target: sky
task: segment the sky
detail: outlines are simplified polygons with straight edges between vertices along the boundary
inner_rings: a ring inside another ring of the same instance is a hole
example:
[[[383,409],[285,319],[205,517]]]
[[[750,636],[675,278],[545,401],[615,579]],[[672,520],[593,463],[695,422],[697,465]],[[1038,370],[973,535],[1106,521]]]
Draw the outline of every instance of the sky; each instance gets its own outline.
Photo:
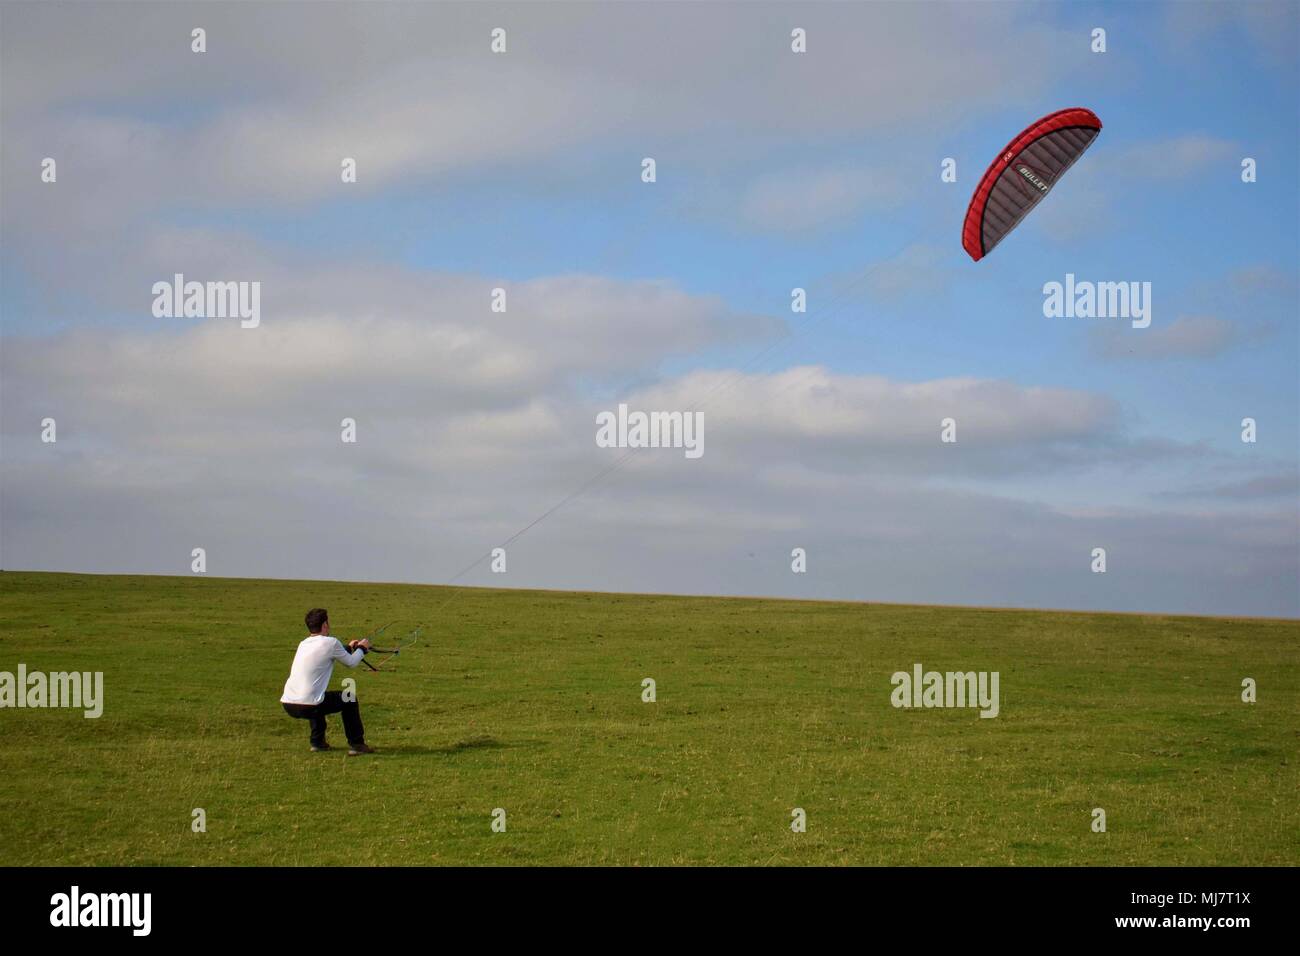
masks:
[[[204,548],[207,575],[1300,617],[1300,71],[1297,3],[524,3],[43,4],[0,6],[0,568],[191,575],[193,548]],[[961,250],[961,220],[982,172],[1014,136],[1042,115],[1073,105],[1093,109],[1104,125],[1095,143],[1016,230],[979,263]],[[599,447],[595,416],[618,407],[702,413],[706,452]],[[155,317],[153,285],[179,272],[189,280],[260,282],[260,325],[244,329],[236,317]],[[1085,280],[1150,283],[1152,322],[1044,316],[1044,284]],[[807,312],[791,311],[792,289],[807,290]],[[791,51],[793,29],[806,30],[806,53]],[[492,29],[505,29],[506,52],[492,52]],[[940,441],[943,419],[955,420],[956,442]],[[505,572],[482,559],[504,545]]]

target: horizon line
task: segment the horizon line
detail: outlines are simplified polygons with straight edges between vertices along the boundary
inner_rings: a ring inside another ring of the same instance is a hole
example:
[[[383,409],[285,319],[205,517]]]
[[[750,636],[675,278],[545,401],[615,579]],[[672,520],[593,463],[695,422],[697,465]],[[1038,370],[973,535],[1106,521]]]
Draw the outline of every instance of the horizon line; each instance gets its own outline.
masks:
[[[544,588],[512,587],[397,581],[228,576],[201,574],[173,574],[154,572],[101,572],[0,568],[0,576],[9,573],[109,577],[151,577],[193,580],[250,581],[315,584],[349,584],[432,588],[447,590],[514,591],[536,593],[717,600],[722,601],[757,601],[968,610],[1085,615],[1103,615],[1245,621],[1263,621],[1300,623],[1300,617],[1256,615],[1202,614],[1156,611],[1091,610],[1004,605],[931,604],[853,599],[807,598],[764,595],[730,595]]]

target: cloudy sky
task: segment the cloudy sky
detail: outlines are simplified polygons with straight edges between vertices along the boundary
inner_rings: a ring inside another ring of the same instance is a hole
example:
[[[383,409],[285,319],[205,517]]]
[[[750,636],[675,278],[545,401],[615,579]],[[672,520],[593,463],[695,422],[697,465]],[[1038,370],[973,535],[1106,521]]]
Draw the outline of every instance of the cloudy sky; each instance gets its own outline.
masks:
[[[0,10],[3,374],[0,567],[18,569],[189,574],[192,548],[206,548],[209,574],[1255,615],[1300,615],[1300,404],[1297,6],[1293,3],[1058,4],[250,4],[7,4]],[[1070,105],[1092,108],[1106,125],[1093,147],[1019,229],[978,264],[960,248],[961,219],[980,174],[1011,137],[1039,116]],[[623,402],[640,409],[701,410],[706,454],[598,448],[594,416]],[[1152,323],[1043,317],[1044,282],[1079,280],[1151,282]],[[261,282],[261,320],[154,317],[152,285],[173,277]],[[471,563],[509,540],[505,575]],[[808,53],[789,51],[794,27],[807,29]],[[956,419],[957,443],[940,442],[941,419]],[[791,573],[794,547],[807,549],[808,573]],[[808,312],[790,311],[794,287],[808,290]],[[490,51],[494,27],[507,30],[508,53]],[[357,442],[341,441],[341,419],[357,420]],[[1106,53],[1090,51],[1093,28],[1106,28]],[[1107,573],[1090,571],[1096,547],[1107,549]],[[1258,441],[1241,442],[1245,417],[1257,420]],[[357,183],[341,179],[343,158],[356,158]],[[206,30],[207,52],[191,52],[193,28]],[[42,419],[56,419],[57,442],[42,442]],[[507,290],[507,312],[490,310],[495,287]],[[641,181],[643,158],[657,161],[657,182]],[[1245,157],[1257,162],[1258,182],[1241,182]],[[57,161],[57,182],[41,181],[44,158]],[[956,160],[957,182],[940,180],[944,159]]]

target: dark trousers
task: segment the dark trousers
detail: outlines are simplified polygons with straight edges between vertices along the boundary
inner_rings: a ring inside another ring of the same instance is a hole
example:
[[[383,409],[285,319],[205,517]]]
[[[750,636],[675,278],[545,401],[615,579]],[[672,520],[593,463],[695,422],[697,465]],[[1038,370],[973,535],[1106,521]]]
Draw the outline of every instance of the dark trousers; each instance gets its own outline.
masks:
[[[292,717],[306,719],[310,722],[310,738],[313,746],[325,745],[326,725],[325,716],[341,712],[346,736],[349,743],[354,745],[364,743],[364,730],[359,711],[359,705],[355,700],[344,701],[342,691],[327,691],[323,699],[319,704],[311,705],[283,703],[284,710]]]

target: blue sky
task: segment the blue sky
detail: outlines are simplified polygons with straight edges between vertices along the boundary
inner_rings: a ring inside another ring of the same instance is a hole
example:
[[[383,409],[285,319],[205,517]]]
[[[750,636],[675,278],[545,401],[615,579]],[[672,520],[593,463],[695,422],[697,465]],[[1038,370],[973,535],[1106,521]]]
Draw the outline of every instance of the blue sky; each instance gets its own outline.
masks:
[[[8,5],[3,12],[3,235],[5,566],[184,573],[189,539],[217,541],[219,574],[440,581],[603,467],[590,414],[617,401],[686,403],[718,375],[737,379],[707,411],[718,457],[692,473],[664,458],[633,466],[521,541],[508,581],[479,573],[474,584],[1297,615],[1300,239],[1296,4],[918,4],[344,5],[207,5],[208,53],[188,50],[192,14],[151,6]],[[962,215],[984,167],[1030,121],[1065,106],[1088,106],[1105,124],[1098,141],[1026,221],[986,259],[973,264],[959,246]],[[154,319],[145,289],[179,270],[191,277],[262,280],[268,317],[260,332]],[[1153,323],[1142,331],[1114,319],[1045,319],[1041,286],[1065,277],[1152,283]],[[509,288],[517,315],[493,327],[477,303],[496,284]],[[943,459],[936,419],[946,408],[973,427]],[[354,414],[367,436],[345,461],[334,446],[340,414]],[[1087,572],[1087,553],[1111,540],[1122,556],[1103,583]],[[805,579],[787,573],[791,542],[829,558]],[[60,410],[58,448],[40,444],[33,422]],[[43,156],[59,157],[59,184],[41,184],[34,172]],[[493,59],[484,37],[507,26],[511,51]],[[339,157],[358,157],[360,182],[338,183]],[[809,314],[788,313],[793,286],[810,290]],[[808,54],[787,51],[791,26],[809,30]],[[1259,421],[1259,443],[1239,441],[1244,416]],[[658,182],[639,181],[641,157],[657,159]],[[1241,182],[1241,158],[1258,161],[1258,182]],[[1105,54],[1088,49],[1096,26],[1108,30]],[[940,182],[941,161],[956,159],[958,182]]]

